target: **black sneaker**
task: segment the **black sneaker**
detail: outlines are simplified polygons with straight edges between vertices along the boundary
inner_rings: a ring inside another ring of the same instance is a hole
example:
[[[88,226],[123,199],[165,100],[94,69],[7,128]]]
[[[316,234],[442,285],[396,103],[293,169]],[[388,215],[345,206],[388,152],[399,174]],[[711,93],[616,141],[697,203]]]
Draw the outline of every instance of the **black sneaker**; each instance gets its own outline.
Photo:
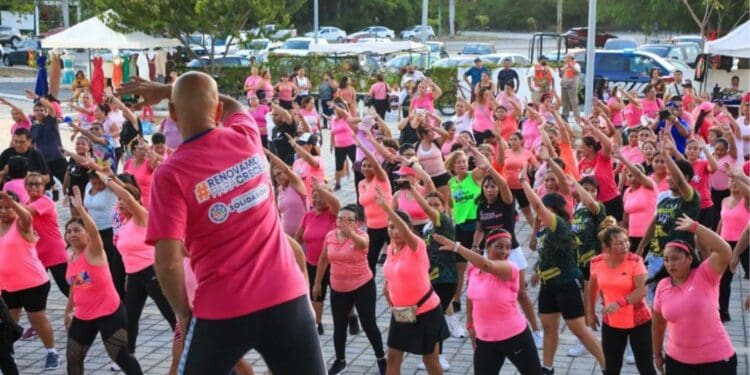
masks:
[[[730,312],[720,311],[720,318],[723,323],[731,321],[731,317],[729,313]]]
[[[377,264],[383,265],[385,263],[386,259],[386,254],[382,252],[378,259]]]
[[[341,190],[341,186],[340,183],[336,183],[338,184],[335,184],[334,191],[338,191]]]
[[[379,372],[380,375],[385,375],[386,373],[387,366],[387,362],[386,358],[379,358],[381,359],[377,359],[377,364]]]
[[[542,374],[545,375],[554,375],[554,368],[550,369],[548,369],[544,367],[542,367]]]
[[[346,361],[342,359],[341,361],[337,359],[328,371],[328,375],[333,375],[340,374],[344,373],[347,367],[346,365]]]
[[[358,317],[357,315],[353,315],[349,317],[349,323],[348,321],[349,329],[349,334],[352,335],[356,335],[360,332],[360,328],[359,324]]]
[[[322,323],[318,323],[317,328],[318,334],[320,335],[324,335],[324,329]]]
[[[461,311],[461,303],[458,301],[453,301],[452,304],[452,308],[453,306],[454,313],[457,313]]]

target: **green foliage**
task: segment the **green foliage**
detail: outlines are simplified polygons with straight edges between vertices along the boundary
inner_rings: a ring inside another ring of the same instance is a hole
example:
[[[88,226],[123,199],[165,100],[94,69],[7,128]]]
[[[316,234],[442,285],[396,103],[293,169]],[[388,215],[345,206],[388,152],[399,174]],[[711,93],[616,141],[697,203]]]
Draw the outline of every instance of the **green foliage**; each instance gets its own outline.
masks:
[[[478,23],[481,29],[481,30],[485,30],[489,22],[489,17],[485,15],[478,15],[474,17],[476,18],[475,19]]]
[[[0,10],[6,10],[11,11],[19,13],[29,13],[34,11],[34,1],[28,0],[0,0]]]

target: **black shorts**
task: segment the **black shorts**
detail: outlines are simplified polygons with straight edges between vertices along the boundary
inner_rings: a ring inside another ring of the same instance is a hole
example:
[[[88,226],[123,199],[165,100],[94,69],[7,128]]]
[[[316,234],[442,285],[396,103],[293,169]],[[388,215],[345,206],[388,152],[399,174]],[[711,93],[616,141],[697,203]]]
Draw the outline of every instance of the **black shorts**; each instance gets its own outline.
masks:
[[[46,309],[47,300],[50,289],[50,282],[48,281],[38,286],[18,291],[12,292],[4,290],[2,292],[2,297],[9,309],[18,309],[23,308],[27,312],[35,312],[42,311]]]
[[[391,315],[390,327],[387,342],[388,347],[401,351],[419,355],[431,354],[436,350],[435,345],[440,342],[448,338],[450,335],[441,306],[437,306],[431,310],[418,315],[415,323],[398,323]]]
[[[584,316],[584,312],[583,297],[581,291],[581,285],[577,280],[560,283],[543,283],[540,288],[538,299],[538,312],[541,314],[561,313],[565,320],[575,319]]]
[[[335,171],[342,171],[345,163],[346,158],[349,158],[352,163],[354,163],[356,158],[356,145],[344,147],[337,147],[334,149],[335,163]]]
[[[279,106],[287,110],[292,110],[293,108],[293,101],[289,101],[279,100]]]
[[[624,212],[623,205],[622,195],[618,195],[618,196],[606,202],[602,202],[606,210],[606,215],[615,217],[619,221],[621,221],[623,217]]]
[[[330,266],[326,268],[326,271],[321,282],[321,295],[319,299],[317,299],[312,296],[312,292],[316,277],[317,267],[306,262],[306,266],[308,275],[309,285],[309,290],[311,301],[316,302],[323,302],[325,299],[327,294],[327,290],[329,286],[330,274]]]
[[[447,186],[449,182],[451,177],[449,173],[445,173],[434,177],[431,177],[431,179],[436,188],[439,188],[443,186]]]
[[[523,189],[511,189],[512,194],[514,198],[518,204],[520,208],[525,208],[530,206],[530,204]]]
[[[590,261],[583,265],[579,263],[578,267],[581,272],[583,276],[583,280],[585,281],[589,281],[590,279]]]
[[[470,220],[462,224],[456,225],[455,230],[455,241],[459,243],[463,246],[467,248],[471,248],[473,242],[473,238],[476,228],[476,220]],[[456,263],[467,263],[467,261],[464,257],[457,253],[455,253]]]

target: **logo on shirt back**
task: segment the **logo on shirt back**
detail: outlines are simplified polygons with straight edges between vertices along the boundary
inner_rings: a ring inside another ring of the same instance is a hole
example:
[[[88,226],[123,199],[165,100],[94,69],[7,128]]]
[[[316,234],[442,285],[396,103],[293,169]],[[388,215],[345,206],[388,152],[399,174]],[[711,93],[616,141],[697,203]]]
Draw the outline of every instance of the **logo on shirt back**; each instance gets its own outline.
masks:
[[[195,196],[198,203],[203,203],[212,198],[216,198],[232,191],[267,170],[267,164],[263,156],[254,155],[200,182],[195,186],[194,191]]]
[[[243,194],[232,199],[228,205],[221,202],[218,202],[212,205],[209,210],[209,219],[216,224],[220,224],[226,221],[231,213],[241,213],[261,203],[270,197],[270,188],[267,184],[263,184]]]

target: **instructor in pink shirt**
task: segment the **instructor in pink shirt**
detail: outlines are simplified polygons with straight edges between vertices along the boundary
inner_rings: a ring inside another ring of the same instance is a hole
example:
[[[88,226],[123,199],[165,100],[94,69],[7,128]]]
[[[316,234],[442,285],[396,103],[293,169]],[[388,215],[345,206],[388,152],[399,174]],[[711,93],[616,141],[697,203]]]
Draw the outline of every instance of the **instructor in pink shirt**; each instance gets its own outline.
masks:
[[[178,78],[172,86],[137,79],[123,86],[122,94],[136,94],[144,98],[144,105],[152,105],[169,98],[170,117],[176,122],[184,143],[155,171],[146,241],[155,245],[155,265],[159,281],[185,333],[184,344],[178,374],[227,374],[248,350],[257,349],[273,374],[325,374],[325,369],[305,280],[296,263],[293,251],[280,226],[267,161],[264,155],[258,127],[238,101],[218,93],[216,81],[204,73],[188,72]],[[189,304],[185,287],[183,260],[187,252],[198,283],[192,310]]]

